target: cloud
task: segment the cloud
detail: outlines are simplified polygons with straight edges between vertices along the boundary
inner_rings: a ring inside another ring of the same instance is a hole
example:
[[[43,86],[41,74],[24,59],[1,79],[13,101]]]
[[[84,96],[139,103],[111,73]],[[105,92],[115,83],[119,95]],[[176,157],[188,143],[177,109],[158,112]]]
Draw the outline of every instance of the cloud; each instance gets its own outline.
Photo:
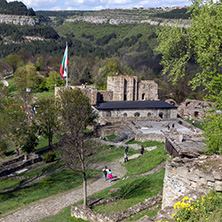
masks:
[[[177,5],[180,6],[189,5],[191,4],[190,0],[136,0],[64,0],[21,0],[28,8],[32,7],[35,10],[95,10],[120,8],[133,8],[134,6],[138,7],[142,6],[146,8],[147,7],[173,6]],[[8,2],[11,1],[15,1],[13,0],[8,0]]]

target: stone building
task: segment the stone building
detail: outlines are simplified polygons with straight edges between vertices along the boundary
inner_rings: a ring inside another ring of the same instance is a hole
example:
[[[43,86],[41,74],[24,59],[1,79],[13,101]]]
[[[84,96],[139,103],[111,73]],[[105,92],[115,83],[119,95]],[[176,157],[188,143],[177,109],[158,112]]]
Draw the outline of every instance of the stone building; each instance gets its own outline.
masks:
[[[164,119],[173,119],[177,118],[177,107],[171,104],[158,100],[158,85],[152,80],[146,80],[138,81],[138,77],[136,76],[116,75],[118,76],[107,76],[107,90],[97,90],[95,86],[84,85],[78,86],[69,86],[69,88],[78,89],[82,90],[90,99],[90,102],[93,107],[99,111],[99,117],[106,121],[110,121],[114,118],[130,118],[134,117],[139,118]],[[58,95],[58,90],[62,90],[62,87],[55,87],[55,94]]]
[[[154,81],[150,80],[143,80],[139,82],[137,76],[129,76],[121,75],[119,76],[108,76],[107,79],[107,91],[112,91],[113,93],[113,101],[134,101],[149,100],[153,99],[154,100],[158,100],[158,86]]]

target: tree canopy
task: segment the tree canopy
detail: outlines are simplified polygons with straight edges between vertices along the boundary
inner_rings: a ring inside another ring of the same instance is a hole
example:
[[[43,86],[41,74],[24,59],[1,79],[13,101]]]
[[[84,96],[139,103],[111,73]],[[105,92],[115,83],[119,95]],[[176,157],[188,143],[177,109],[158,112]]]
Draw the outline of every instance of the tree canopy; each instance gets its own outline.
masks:
[[[199,0],[194,2],[191,8],[192,12],[191,16],[192,20],[191,27],[185,29],[177,27],[164,27],[159,34],[158,39],[160,44],[156,49],[162,53],[163,74],[169,75],[173,82],[175,84],[190,73],[188,68],[191,63],[194,62],[200,67],[190,82],[194,90],[201,85],[203,85],[207,94],[205,98],[215,102],[215,107],[211,107],[215,110],[222,110],[222,82],[221,84],[222,76],[222,43],[221,39],[222,33],[222,3],[220,2],[214,5],[213,1],[207,1]],[[222,142],[214,147],[216,141],[214,135],[219,135],[222,130],[221,114],[215,114],[215,112],[210,114],[211,117],[208,117],[205,125],[206,127],[205,134],[210,152],[211,151],[222,153]],[[219,125],[219,127],[208,129],[211,124],[215,125]]]

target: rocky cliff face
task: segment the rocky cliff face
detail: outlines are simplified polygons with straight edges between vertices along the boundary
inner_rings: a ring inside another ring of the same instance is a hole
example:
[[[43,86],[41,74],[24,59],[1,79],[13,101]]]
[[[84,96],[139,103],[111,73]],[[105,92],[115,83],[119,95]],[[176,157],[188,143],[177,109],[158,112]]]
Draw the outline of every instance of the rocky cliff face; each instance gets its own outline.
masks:
[[[1,14],[0,17],[0,23],[13,24],[18,25],[22,25],[22,26],[26,25],[33,26],[39,23],[39,19],[28,16],[11,15],[5,15]]]
[[[160,19],[162,20],[156,19],[155,20],[149,19],[136,19],[118,18],[111,18],[99,16],[78,16],[78,17],[66,19],[66,22],[72,22],[81,21],[93,23],[98,24],[107,23],[115,25],[123,24],[124,23],[128,24],[133,23],[147,23],[151,25],[156,25],[163,26],[167,25],[170,26],[177,25],[178,27],[182,27],[187,28],[185,27],[190,27],[190,21],[188,20],[183,20],[182,24],[177,21],[179,20],[167,19],[168,20]]]

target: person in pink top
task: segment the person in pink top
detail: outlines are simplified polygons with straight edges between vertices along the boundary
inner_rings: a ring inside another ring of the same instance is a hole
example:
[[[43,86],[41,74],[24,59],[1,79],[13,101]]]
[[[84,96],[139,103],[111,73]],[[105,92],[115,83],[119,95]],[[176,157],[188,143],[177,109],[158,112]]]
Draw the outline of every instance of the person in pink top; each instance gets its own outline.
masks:
[[[110,182],[111,182],[113,178],[111,169],[109,169],[108,172],[108,177]]]

